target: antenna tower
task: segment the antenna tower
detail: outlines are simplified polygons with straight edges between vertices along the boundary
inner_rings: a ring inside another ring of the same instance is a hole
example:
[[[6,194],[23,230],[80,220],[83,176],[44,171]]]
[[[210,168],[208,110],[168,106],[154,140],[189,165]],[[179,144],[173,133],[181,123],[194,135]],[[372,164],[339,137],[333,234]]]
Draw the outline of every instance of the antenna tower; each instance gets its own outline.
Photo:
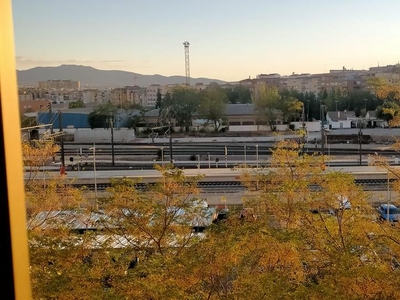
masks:
[[[184,45],[185,57],[185,71],[186,81],[186,85],[190,85],[190,74],[189,57],[189,45],[190,45],[188,41],[186,41],[182,44]]]

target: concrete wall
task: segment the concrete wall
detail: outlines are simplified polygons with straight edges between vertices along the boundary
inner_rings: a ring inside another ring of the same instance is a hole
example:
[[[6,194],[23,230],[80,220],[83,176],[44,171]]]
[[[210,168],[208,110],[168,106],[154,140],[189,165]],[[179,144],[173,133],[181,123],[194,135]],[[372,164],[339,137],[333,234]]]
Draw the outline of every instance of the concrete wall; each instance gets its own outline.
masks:
[[[75,130],[74,135],[74,142],[111,142],[111,129],[102,129],[98,128],[96,129],[81,129]],[[125,128],[119,128],[113,130],[113,138],[114,142],[128,142],[134,140],[135,138],[134,130]]]
[[[63,130],[68,137],[64,139],[69,142],[73,138],[73,142],[84,143],[98,143],[111,142],[111,129],[105,129],[101,128],[93,129],[82,129],[68,128]],[[113,134],[113,138],[114,142],[127,142],[135,140],[135,135],[133,129],[121,128],[115,129],[114,127]],[[42,135],[46,132],[49,133],[49,129],[40,129],[38,134]],[[58,133],[60,130],[54,130],[54,133]]]
[[[229,127],[228,131],[233,132],[242,132],[261,131],[271,131],[271,129],[269,125],[229,125]],[[288,129],[288,125],[284,124],[285,125],[276,125],[276,130],[279,131],[285,131]]]
[[[306,130],[309,132],[317,132],[321,131],[321,123],[318,121],[314,122],[305,122]],[[303,122],[292,122],[289,124],[294,125],[295,130],[297,130],[303,128]]]

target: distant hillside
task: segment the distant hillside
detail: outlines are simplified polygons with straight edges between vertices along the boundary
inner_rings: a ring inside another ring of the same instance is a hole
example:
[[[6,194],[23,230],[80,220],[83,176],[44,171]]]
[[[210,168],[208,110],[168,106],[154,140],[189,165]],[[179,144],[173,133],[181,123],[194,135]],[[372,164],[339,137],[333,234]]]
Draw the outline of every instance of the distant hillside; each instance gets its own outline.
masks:
[[[87,85],[94,87],[99,86],[107,86],[112,87],[137,85],[139,86],[146,87],[152,84],[174,84],[185,83],[185,76],[169,76],[169,77],[156,74],[154,75],[144,75],[136,73],[116,70],[100,70],[89,66],[73,65],[62,65],[57,67],[37,67],[26,70],[17,70],[18,85],[23,86],[29,85],[34,86],[38,85],[38,81],[55,80],[76,80],[81,82],[81,86],[84,87]],[[223,85],[225,82],[217,79],[201,78],[190,78],[190,84],[201,83],[207,85],[211,82],[216,82]]]

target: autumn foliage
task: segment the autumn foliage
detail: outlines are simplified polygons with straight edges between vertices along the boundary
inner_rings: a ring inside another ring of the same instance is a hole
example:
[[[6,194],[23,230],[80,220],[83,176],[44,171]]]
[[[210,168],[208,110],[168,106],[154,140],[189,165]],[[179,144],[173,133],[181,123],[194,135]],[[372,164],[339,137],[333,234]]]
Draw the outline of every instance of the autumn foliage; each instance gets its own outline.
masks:
[[[50,185],[47,190],[31,189],[27,199],[31,205],[28,226],[30,241],[32,287],[35,299],[400,299],[400,263],[400,234],[398,226],[379,221],[373,208],[367,201],[368,196],[354,181],[351,175],[338,172],[331,172],[323,167],[329,158],[301,153],[301,145],[292,141],[283,141],[274,146],[270,168],[243,168],[242,182],[254,196],[245,205],[258,216],[252,220],[239,218],[239,214],[231,213],[225,222],[209,223],[203,232],[195,232],[193,221],[205,214],[196,183],[201,177],[186,177],[183,171],[171,166],[157,167],[161,176],[156,184],[138,188],[140,180],[115,179],[107,194],[100,199],[97,207],[90,206],[83,191],[72,192],[67,185]],[[85,230],[72,230],[71,225],[78,219]],[[72,196],[65,202],[59,197],[63,194]],[[53,210],[63,210],[65,215],[54,215]],[[344,206],[344,199],[350,200],[351,207]]]

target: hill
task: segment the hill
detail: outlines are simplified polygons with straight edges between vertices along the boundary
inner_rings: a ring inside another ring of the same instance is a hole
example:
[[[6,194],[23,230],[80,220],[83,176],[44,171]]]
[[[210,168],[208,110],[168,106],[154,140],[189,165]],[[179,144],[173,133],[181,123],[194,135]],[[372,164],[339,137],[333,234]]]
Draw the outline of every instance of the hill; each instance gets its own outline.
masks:
[[[185,83],[185,76],[163,76],[158,74],[152,75],[144,75],[132,72],[116,70],[100,70],[89,66],[75,65],[62,65],[55,67],[37,67],[26,70],[17,70],[18,86],[36,86],[38,81],[55,80],[75,80],[81,82],[81,87],[119,87],[136,85],[146,87],[152,84],[174,84]],[[203,78],[191,78],[190,81],[191,85],[198,83],[202,83],[206,85],[212,82],[223,84],[227,82],[215,79]]]

